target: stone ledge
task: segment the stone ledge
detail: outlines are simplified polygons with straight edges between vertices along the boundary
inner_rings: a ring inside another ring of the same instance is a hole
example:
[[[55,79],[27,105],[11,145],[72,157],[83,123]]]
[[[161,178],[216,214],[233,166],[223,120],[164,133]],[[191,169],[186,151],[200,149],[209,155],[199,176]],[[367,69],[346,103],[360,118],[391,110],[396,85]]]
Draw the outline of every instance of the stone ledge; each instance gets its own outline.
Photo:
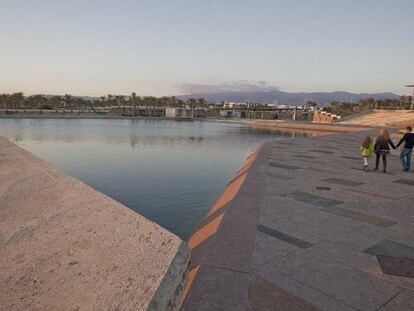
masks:
[[[105,195],[96,191],[78,180],[62,172],[0,136],[0,284],[0,309],[19,310],[174,310],[179,308],[183,286],[189,260],[189,255],[186,244],[176,236]]]

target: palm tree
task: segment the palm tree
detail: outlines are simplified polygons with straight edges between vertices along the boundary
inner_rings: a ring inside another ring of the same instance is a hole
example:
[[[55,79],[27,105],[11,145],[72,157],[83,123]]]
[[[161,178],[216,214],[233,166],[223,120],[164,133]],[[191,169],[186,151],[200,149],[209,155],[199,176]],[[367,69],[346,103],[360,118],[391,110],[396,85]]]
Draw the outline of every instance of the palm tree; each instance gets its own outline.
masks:
[[[11,99],[14,106],[14,109],[16,109],[20,108],[23,104],[24,98],[24,96],[23,92],[16,92],[11,95]]]
[[[315,108],[317,107],[317,103],[316,102],[311,100],[307,100],[306,103],[306,105],[310,110],[312,107]],[[335,106],[335,103],[334,104]]]
[[[131,103],[132,101],[133,109],[133,115],[135,118],[136,114],[136,109],[137,97],[135,92],[132,92],[130,98]]]
[[[7,109],[7,104],[9,95],[4,93],[2,94],[0,94],[0,103],[3,109]]]
[[[196,100],[193,98],[191,98],[187,100],[187,105],[191,108],[189,109],[193,110],[196,103]]]
[[[185,104],[184,100],[180,99],[179,98],[176,102],[176,107],[183,108],[185,108]]]
[[[150,109],[153,105],[155,100],[155,97],[151,96],[145,96],[143,100],[144,100],[144,103],[147,111],[146,115],[149,116],[150,114]]]
[[[115,98],[116,104],[118,108],[118,112],[120,113],[121,109],[121,100],[122,96],[118,95],[116,95]]]
[[[74,106],[73,108],[73,96],[68,94],[65,94],[64,97],[64,104],[66,109],[73,110]]]
[[[63,100],[62,96],[58,95],[52,97],[52,100],[56,109],[62,108],[63,104]]]
[[[112,106],[113,102],[113,98],[112,94],[108,94],[107,97],[107,102],[109,106]]]
[[[207,103],[207,101],[203,98],[199,98],[198,97],[197,102],[198,107],[205,107]]]
[[[105,106],[105,102],[106,98],[105,96],[102,96],[100,97],[101,101],[101,107],[103,108]]]
[[[176,105],[176,97],[174,96],[172,96],[170,100],[172,108],[173,107],[177,106]]]

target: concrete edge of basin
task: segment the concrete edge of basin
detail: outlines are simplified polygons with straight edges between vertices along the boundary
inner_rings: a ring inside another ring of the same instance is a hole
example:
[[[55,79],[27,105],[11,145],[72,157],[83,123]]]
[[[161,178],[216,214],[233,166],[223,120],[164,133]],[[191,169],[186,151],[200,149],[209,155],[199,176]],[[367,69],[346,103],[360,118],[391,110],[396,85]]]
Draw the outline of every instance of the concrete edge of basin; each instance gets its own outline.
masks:
[[[211,262],[217,259],[219,263],[221,255],[226,257],[229,252],[233,254],[238,252],[245,253],[246,248],[250,247],[256,236],[254,235],[249,236],[252,240],[243,245],[237,244],[229,245],[222,247],[216,245],[222,243],[226,244],[228,243],[232,244],[232,238],[221,233],[223,223],[233,219],[233,216],[224,215],[230,212],[237,213],[241,217],[243,222],[250,218],[251,214],[239,209],[231,211],[244,200],[250,195],[246,193],[246,182],[250,184],[247,188],[251,188],[252,183],[255,183],[257,176],[250,176],[253,170],[253,167],[258,165],[258,161],[263,161],[263,149],[268,146],[268,142],[263,142],[254,147],[249,153],[241,165],[239,169],[232,177],[213,206],[201,220],[187,240],[187,244],[190,251],[191,259],[188,276],[185,286],[183,302],[181,310],[197,310],[200,306],[202,300],[209,296],[214,294],[215,289],[209,288],[212,284],[211,280],[206,280],[206,274],[203,270],[209,267],[215,267],[215,263]],[[245,206],[251,206],[250,202],[245,202]],[[217,239],[224,237],[226,236],[226,239],[219,241]],[[201,272],[203,275],[202,279],[199,278]],[[244,230],[242,224],[239,229]]]
[[[180,247],[167,271],[156,292],[153,297],[148,309],[150,311],[164,310],[173,311],[179,310],[181,306],[183,298],[184,288],[188,278],[188,269],[190,262],[190,254],[187,245],[183,241]]]
[[[4,265],[0,270],[0,281],[8,281],[0,290],[0,300],[10,296],[10,292],[18,292],[6,302],[15,307],[9,310],[25,309],[34,299],[45,308],[66,310],[73,309],[74,304],[87,308],[93,306],[99,309],[119,305],[124,310],[134,309],[151,310],[175,311],[181,307],[184,285],[187,277],[190,254],[186,243],[170,232],[109,197],[67,174],[18,145],[0,136],[0,176],[4,177],[0,190],[0,199],[2,210],[0,221],[4,226],[0,230],[0,259]],[[39,288],[35,294],[31,288],[40,283],[46,287],[55,282],[54,275],[60,280],[57,286],[50,286],[54,291],[61,288],[59,297]],[[93,286],[85,286],[79,279],[81,275],[89,276],[84,271],[96,271],[96,279],[102,278],[101,283],[96,283],[93,278],[88,279]],[[16,289],[13,280],[22,277],[29,279],[35,277],[36,281],[32,287],[22,286]],[[82,288],[77,295],[73,292],[70,298],[66,293],[74,287]],[[75,230],[64,233],[63,229],[73,224],[77,226]],[[18,263],[11,259],[17,251],[21,259]],[[61,269],[50,270],[50,263],[56,263]],[[141,281],[133,283],[133,277],[141,275]],[[76,269],[84,269],[78,274],[67,274]],[[18,234],[22,231],[30,231],[30,235]],[[121,250],[118,255],[112,256],[115,252]],[[64,222],[56,224],[58,218]],[[73,247],[82,242],[81,247]]]

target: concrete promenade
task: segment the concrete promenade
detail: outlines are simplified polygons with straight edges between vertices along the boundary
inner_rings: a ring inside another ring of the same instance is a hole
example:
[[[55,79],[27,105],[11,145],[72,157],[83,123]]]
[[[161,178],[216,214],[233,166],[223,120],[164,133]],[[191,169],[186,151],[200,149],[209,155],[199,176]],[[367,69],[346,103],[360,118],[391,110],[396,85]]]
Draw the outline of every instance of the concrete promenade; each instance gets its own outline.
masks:
[[[188,247],[178,237],[108,197],[60,171],[9,141],[0,137],[0,310],[164,310],[177,310],[180,305],[189,259]]]
[[[367,131],[371,129],[371,126],[354,124],[348,125],[349,124],[325,123],[320,123],[300,121],[293,121],[271,120],[248,120],[243,122],[255,128],[260,128],[282,130],[298,131],[311,134],[311,136],[317,136],[326,135],[334,133],[345,133]]]
[[[356,133],[343,133],[334,135],[265,143],[261,148],[254,150],[238,173],[229,183],[223,194],[188,241],[192,259],[182,310],[287,310],[369,310],[394,311],[414,310],[414,172],[401,172],[397,150],[388,159],[388,172],[377,171],[363,172],[359,145],[367,134],[374,136],[375,132]],[[372,170],[375,158],[370,158],[370,166]]]
[[[363,115],[354,117],[348,120],[344,120],[338,123],[342,124],[353,125],[378,126],[393,126],[402,128],[406,126],[414,124],[414,111],[408,110],[373,110],[372,112],[364,114]]]

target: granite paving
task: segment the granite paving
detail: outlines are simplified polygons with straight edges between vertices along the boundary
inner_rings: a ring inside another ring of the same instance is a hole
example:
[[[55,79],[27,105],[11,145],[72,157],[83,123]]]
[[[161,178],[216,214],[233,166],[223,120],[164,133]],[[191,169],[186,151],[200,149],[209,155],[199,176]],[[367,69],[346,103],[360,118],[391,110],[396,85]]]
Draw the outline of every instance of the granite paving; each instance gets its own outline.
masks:
[[[284,233],[270,228],[262,225],[258,225],[256,230],[258,230],[273,237],[285,242],[291,244],[300,248],[308,248],[308,247],[312,246],[312,244],[307,242],[288,235]]]
[[[250,157],[246,176],[238,191],[222,210],[223,220],[215,232],[196,249],[191,249],[191,253],[197,253],[197,258],[193,258],[190,268],[197,270],[191,282],[182,309],[189,310],[372,310],[396,311],[414,310],[414,171],[403,172],[400,166],[399,150],[392,151],[388,159],[388,171],[373,171],[375,158],[369,158],[369,171],[364,171],[359,147],[363,139],[368,135],[372,137],[376,135],[374,131],[343,133],[318,137],[298,138],[292,141],[266,142]]]

